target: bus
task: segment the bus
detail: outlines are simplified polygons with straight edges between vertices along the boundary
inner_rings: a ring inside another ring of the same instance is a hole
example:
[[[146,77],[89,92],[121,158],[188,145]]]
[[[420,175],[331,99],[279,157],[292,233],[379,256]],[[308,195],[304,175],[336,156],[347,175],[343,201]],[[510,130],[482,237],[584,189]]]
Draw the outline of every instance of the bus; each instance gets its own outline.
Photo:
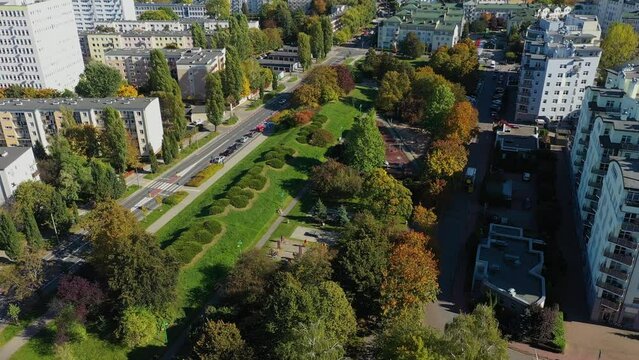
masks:
[[[474,191],[476,176],[476,168],[472,167],[468,167],[464,175],[464,185],[467,191],[467,192],[471,193]]]

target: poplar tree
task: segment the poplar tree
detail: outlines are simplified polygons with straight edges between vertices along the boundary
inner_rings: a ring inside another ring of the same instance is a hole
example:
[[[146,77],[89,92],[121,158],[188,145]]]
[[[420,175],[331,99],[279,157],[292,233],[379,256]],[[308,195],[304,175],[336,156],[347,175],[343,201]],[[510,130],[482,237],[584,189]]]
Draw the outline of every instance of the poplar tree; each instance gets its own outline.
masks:
[[[298,54],[301,64],[304,69],[308,69],[310,67],[311,63],[312,56],[311,51],[311,46],[310,42],[311,42],[310,36],[302,32],[298,33]]]
[[[277,91],[278,85],[278,77],[275,71],[273,70],[271,70],[272,80],[272,89],[273,91]]]
[[[222,79],[222,84],[225,97],[230,99],[229,103],[236,103],[241,97],[243,86],[243,75],[240,61],[237,50],[233,46],[229,46],[227,49],[226,61]]]
[[[324,58],[324,41],[323,36],[322,25],[318,18],[313,18],[309,26],[309,30],[311,39],[311,52],[314,58],[319,59]]]
[[[4,210],[0,214],[0,250],[4,250],[7,256],[8,256],[12,259],[16,259],[20,255],[22,251],[21,240],[14,223],[8,214]]]
[[[205,32],[202,26],[198,23],[194,23],[191,28],[191,32],[193,40],[193,43],[194,47],[206,48],[208,47],[208,43]]]
[[[27,241],[29,245],[33,248],[40,248],[44,245],[44,241],[40,231],[37,224],[35,217],[33,213],[30,209],[25,206],[21,206],[19,211],[19,215],[21,219],[22,225],[22,231],[25,235]]]
[[[214,124],[216,131],[218,125],[222,122],[224,111],[224,99],[221,80],[219,73],[208,73],[206,80],[206,112],[208,121]]]
[[[230,44],[236,48],[240,61],[246,60],[252,53],[252,47],[250,39],[249,34],[248,20],[244,14],[238,14],[232,17],[229,22]]]
[[[170,142],[171,142],[170,136],[165,136],[162,143],[162,155],[164,162],[164,164],[170,164],[173,160],[173,158],[171,146]]]
[[[151,166],[151,171],[152,173],[156,173],[158,169],[158,164],[157,157],[155,153],[155,151],[150,143],[147,146],[147,148],[149,156],[149,162]]]
[[[330,18],[327,16],[321,16],[321,23],[323,34],[324,50],[324,54],[328,56],[328,54],[332,48],[333,44],[333,27]]]
[[[122,120],[118,111],[108,106],[104,111],[104,126],[103,139],[104,151],[110,163],[116,172],[121,173],[126,169],[127,155],[127,135],[123,120]]]

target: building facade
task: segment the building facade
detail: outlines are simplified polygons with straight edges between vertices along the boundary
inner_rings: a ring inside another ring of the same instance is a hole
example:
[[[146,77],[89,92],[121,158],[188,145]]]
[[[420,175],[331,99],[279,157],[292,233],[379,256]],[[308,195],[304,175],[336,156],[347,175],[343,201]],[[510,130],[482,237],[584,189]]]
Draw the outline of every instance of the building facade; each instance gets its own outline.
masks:
[[[261,11],[262,6],[271,0],[231,0],[231,13],[241,13],[243,4],[246,3],[247,10],[249,15],[259,15]]]
[[[176,21],[156,21],[144,20],[122,21],[104,21],[96,22],[96,26],[109,32],[124,33],[134,31],[189,31],[194,23],[199,23],[207,31],[214,31],[220,29],[228,28],[229,22],[225,20],[207,19],[196,19],[188,18],[186,19],[180,19]],[[248,21],[249,28],[259,28],[259,21]]]
[[[538,118],[548,121],[558,121],[569,115],[577,113],[581,106],[585,89],[593,84],[601,55],[600,41],[601,31],[595,16],[569,15],[562,20],[541,19],[527,29],[522,57],[515,119],[519,122],[531,122]]]
[[[224,68],[226,53],[225,49],[209,49],[194,48],[190,49],[162,49],[172,74],[177,79],[181,89],[183,98],[187,99],[204,100],[205,94],[205,79],[208,73],[220,71]],[[131,84],[137,87],[145,86],[148,81],[150,54],[150,49],[114,49],[105,52],[105,63],[110,66],[119,70],[123,77]]]
[[[606,33],[609,27],[615,22],[623,22],[623,14],[639,10],[639,1],[631,0],[598,0],[598,18],[603,32]]]
[[[42,99],[0,99],[0,146],[10,147],[17,146],[34,146],[38,141],[46,148],[49,144],[48,137],[59,133],[64,124],[62,109],[70,109],[77,124],[91,125],[101,129],[104,124],[102,114],[105,108],[110,107],[115,109],[120,113],[128,132],[137,143],[141,155],[148,155],[148,144],[157,152],[161,147],[163,136],[163,128],[159,102],[158,98],[64,98]]]
[[[84,64],[82,58],[71,0],[49,0],[37,2],[30,0],[10,0],[6,2],[0,2],[0,87],[7,87],[13,85],[38,88],[51,88],[59,90],[72,89],[77,85],[80,75],[84,70]]]
[[[133,0],[72,0],[77,30],[90,30],[95,28],[97,22],[103,21],[124,20],[136,20],[136,14]]]
[[[207,18],[206,7],[204,3],[191,4],[181,3],[136,3],[134,4],[136,15],[136,17],[146,11],[158,10],[163,7],[165,8],[169,8],[175,12],[179,18]]]
[[[639,73],[639,68],[631,66],[617,71],[608,71],[605,87],[591,87],[587,89],[580,114],[577,130],[571,150],[572,172],[575,185],[576,211],[581,221],[577,223],[587,261],[586,267],[587,301],[590,307],[592,320],[606,322],[637,330],[639,326],[639,270],[636,266],[639,243],[639,175],[639,104],[637,100]]]
[[[18,186],[25,181],[35,180],[39,180],[39,174],[35,157],[31,147],[0,147],[0,205],[5,204],[12,196]]]
[[[310,10],[312,4],[312,0],[287,0],[289,8],[292,12],[298,11],[299,10],[305,13],[309,10]]]
[[[403,6],[394,16],[381,21],[378,28],[378,41],[377,46],[382,49],[394,49],[405,39],[408,33],[415,33],[420,40],[425,44],[428,51],[433,51],[444,45],[452,47],[459,41],[464,23],[464,11],[460,4],[419,3],[414,1]]]
[[[163,49],[169,46],[174,46],[180,49],[193,48],[193,39],[190,31],[132,31],[119,33],[113,32],[106,32],[92,31],[90,32],[79,32],[80,46],[84,59],[105,62],[105,52],[112,49]]]

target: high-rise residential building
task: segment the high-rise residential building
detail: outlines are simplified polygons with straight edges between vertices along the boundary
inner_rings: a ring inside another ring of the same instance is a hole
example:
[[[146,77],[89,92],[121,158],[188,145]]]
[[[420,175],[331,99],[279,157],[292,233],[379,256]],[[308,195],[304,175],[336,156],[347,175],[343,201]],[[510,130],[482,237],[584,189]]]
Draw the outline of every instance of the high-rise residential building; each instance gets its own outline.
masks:
[[[136,20],[135,6],[133,0],[72,0],[73,4],[73,10],[75,15],[76,25],[78,30],[90,30],[95,28],[97,22],[103,21],[124,20]]]
[[[597,6],[598,10],[598,18],[603,32],[606,33],[609,27],[614,23],[623,21],[623,15],[626,13],[639,10],[639,1],[633,0],[598,0]]]
[[[26,181],[35,180],[39,180],[39,174],[35,157],[31,147],[0,147],[0,205],[3,205],[12,196],[19,185]]]
[[[39,141],[44,147],[48,147],[48,137],[59,133],[64,124],[63,109],[71,110],[77,124],[90,125],[101,128],[105,125],[102,116],[104,109],[109,107],[118,111],[124,122],[127,131],[137,143],[141,155],[148,155],[149,143],[157,153],[161,147],[163,136],[163,128],[159,102],[158,98],[147,97],[143,98],[63,98],[41,99],[0,99],[0,146],[33,146]]]
[[[587,299],[592,320],[612,323],[637,330],[639,326],[639,268],[637,262],[639,243],[639,121],[639,66],[629,66],[617,71],[609,70],[604,87],[590,87],[586,89],[571,153],[571,170],[575,187],[577,226],[586,260]]]
[[[205,86],[207,73],[220,71],[224,68],[226,51],[222,49],[206,49],[195,48],[191,49],[162,49],[173,76],[177,79],[181,89],[183,98],[199,100],[204,100],[206,92]],[[119,70],[124,78],[131,84],[140,87],[146,85],[148,81],[150,54],[150,49],[115,49],[105,52],[105,63]]]
[[[104,55],[106,51],[113,49],[163,49],[167,47],[173,47],[181,49],[189,48],[193,48],[193,41],[191,31],[131,31],[119,33],[113,32],[92,31],[88,32],[79,32],[79,41],[82,56],[88,60],[96,60],[101,62],[105,61]]]
[[[539,118],[549,121],[558,121],[569,115],[577,113],[581,106],[585,89],[593,84],[601,55],[600,41],[601,31],[596,17],[584,15],[568,15],[563,19],[540,19],[527,29],[521,63],[519,84],[515,120],[522,122],[531,122]]]
[[[84,65],[80,48],[71,0],[46,0],[42,1],[26,0],[0,0],[0,87],[7,87],[13,85],[38,88],[51,88],[59,90],[72,89],[77,85],[80,75],[84,70]]]
[[[104,21],[96,22],[96,26],[101,30],[106,30],[119,33],[134,31],[190,31],[193,24],[198,23],[207,31],[215,31],[219,29],[227,29],[230,23],[226,20],[206,19],[194,18],[188,18],[184,19],[179,19],[175,21],[136,20],[126,21],[119,20],[113,21]],[[252,20],[248,22],[248,28],[259,28],[259,21]]]
[[[306,13],[310,9],[312,4],[312,0],[288,0],[288,5],[291,12],[296,12],[294,11],[300,10]]]
[[[246,3],[246,7],[248,11],[248,14],[252,15],[256,15],[260,14],[261,9],[263,5],[269,2],[271,0],[231,0],[231,9],[232,13],[241,13],[243,4]]]
[[[137,16],[146,11],[157,10],[161,8],[169,8],[176,13],[179,18],[208,18],[207,14],[206,7],[204,3],[195,3],[191,4],[181,3],[149,3],[139,2],[141,3],[134,3],[136,15]]]

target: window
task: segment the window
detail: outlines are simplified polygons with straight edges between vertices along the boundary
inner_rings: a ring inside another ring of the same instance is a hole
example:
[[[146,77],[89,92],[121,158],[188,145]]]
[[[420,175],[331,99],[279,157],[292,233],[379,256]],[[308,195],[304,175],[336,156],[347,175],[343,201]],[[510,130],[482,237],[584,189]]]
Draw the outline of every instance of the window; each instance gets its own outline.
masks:
[[[557,75],[559,76],[557,77],[562,78],[563,77],[563,73],[561,73]]]
[[[628,144],[632,142],[632,140],[631,136],[627,135],[623,135],[621,139],[621,143],[626,144]]]
[[[556,86],[561,86],[562,83],[560,82],[556,82]]]
[[[550,86],[550,82],[546,82],[546,86]]]
[[[564,90],[563,93],[563,95],[568,95],[569,93],[569,91],[568,90]]]
[[[554,91],[554,95],[559,95],[560,93],[560,91]]]
[[[556,104],[557,102],[558,104],[558,99],[553,99],[552,102]]]
[[[544,91],[544,95],[548,95],[549,92],[548,91]]]

